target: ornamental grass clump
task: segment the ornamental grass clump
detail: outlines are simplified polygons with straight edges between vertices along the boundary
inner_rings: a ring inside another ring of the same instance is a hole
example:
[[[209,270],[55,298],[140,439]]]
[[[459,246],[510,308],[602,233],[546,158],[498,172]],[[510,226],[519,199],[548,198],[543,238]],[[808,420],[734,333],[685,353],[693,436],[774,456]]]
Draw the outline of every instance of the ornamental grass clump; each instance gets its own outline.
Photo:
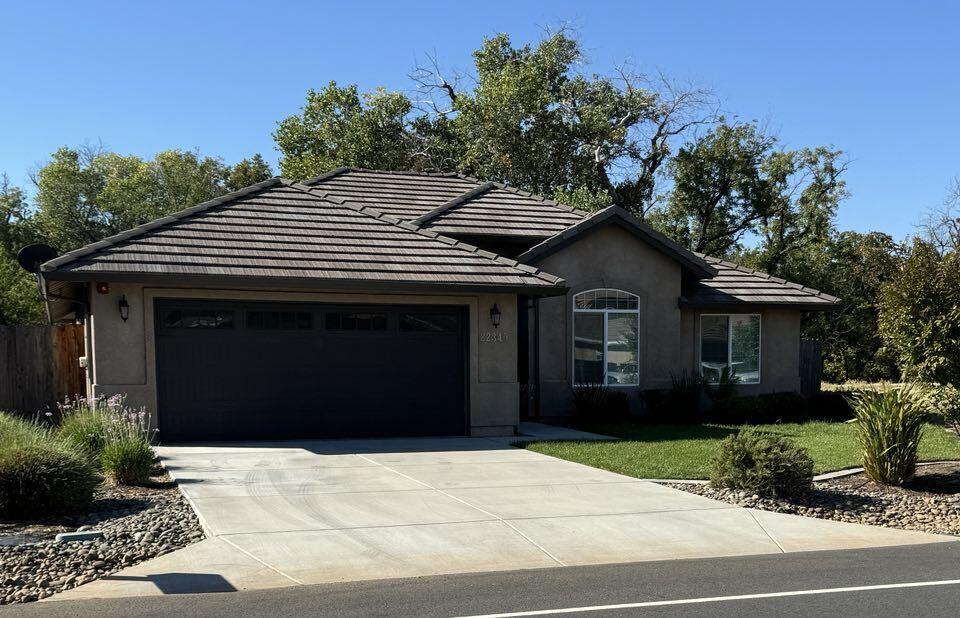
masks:
[[[83,451],[64,441],[53,431],[39,424],[17,418],[0,412],[0,514],[9,517],[43,516],[81,511],[92,503],[94,490],[101,480],[93,464]]]
[[[855,414],[858,440],[861,448],[862,466],[867,477],[880,484],[900,486],[915,474],[919,447],[928,413],[929,398],[925,390],[919,386],[908,384],[876,391],[860,391],[851,396],[851,404]]]
[[[721,441],[718,456],[714,459],[711,484],[716,487],[744,490],[764,497],[787,498],[798,496],[807,492],[812,485],[814,463],[807,450],[785,437],[748,428],[731,435]]]
[[[100,454],[100,461],[104,471],[117,483],[123,485],[139,485],[148,481],[156,458],[150,443],[153,433],[149,428],[149,418],[144,409],[134,410],[123,408],[118,413],[112,424],[108,427],[105,441]]]
[[[117,420],[117,408],[122,402],[122,398],[85,398],[79,397],[73,400],[67,400],[59,405],[61,418],[59,433],[62,438],[84,452],[99,466],[100,456],[107,439],[108,430]]]

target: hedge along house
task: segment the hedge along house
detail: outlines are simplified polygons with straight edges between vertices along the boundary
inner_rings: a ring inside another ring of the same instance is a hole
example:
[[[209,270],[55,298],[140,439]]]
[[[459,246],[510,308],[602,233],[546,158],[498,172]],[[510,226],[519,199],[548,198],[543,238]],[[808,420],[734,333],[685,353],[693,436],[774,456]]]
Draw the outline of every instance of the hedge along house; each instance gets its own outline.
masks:
[[[795,391],[799,386],[800,313],[834,308],[837,298],[685,250],[615,206],[590,215],[505,186],[456,175],[388,172],[343,168],[301,183],[274,178],[50,260],[38,268],[52,320],[83,319],[86,325],[89,392],[96,395],[126,394],[131,405],[146,406],[165,440],[425,435],[501,435],[514,433],[521,417],[569,414],[571,387],[581,383],[602,383],[631,392],[670,386],[671,376],[687,370],[715,380],[726,366],[737,373],[746,392]]]

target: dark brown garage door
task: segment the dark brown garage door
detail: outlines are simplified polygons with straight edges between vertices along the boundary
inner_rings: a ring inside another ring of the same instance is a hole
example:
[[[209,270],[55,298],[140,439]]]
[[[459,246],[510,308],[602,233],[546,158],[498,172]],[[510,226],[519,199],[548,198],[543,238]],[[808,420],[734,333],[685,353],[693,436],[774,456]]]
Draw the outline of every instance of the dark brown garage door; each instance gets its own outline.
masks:
[[[345,306],[290,303],[243,303],[161,300],[156,303],[157,367],[160,437],[163,441],[274,438],[463,435],[467,428],[465,312],[461,307],[411,306]]]

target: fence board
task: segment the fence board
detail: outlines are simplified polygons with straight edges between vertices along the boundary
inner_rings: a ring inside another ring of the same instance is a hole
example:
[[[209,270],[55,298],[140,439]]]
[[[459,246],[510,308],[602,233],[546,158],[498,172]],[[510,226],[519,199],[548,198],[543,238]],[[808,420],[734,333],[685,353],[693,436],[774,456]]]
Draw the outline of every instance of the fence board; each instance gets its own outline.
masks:
[[[84,354],[83,326],[74,324],[59,324],[50,326],[0,326],[0,410],[19,413],[28,416],[53,408],[57,402],[67,397],[85,395],[86,379],[84,370],[79,367],[78,359]]]
[[[801,340],[800,351],[800,371],[801,395],[808,396],[814,395],[820,392],[823,368],[822,355],[822,343],[817,340]]]

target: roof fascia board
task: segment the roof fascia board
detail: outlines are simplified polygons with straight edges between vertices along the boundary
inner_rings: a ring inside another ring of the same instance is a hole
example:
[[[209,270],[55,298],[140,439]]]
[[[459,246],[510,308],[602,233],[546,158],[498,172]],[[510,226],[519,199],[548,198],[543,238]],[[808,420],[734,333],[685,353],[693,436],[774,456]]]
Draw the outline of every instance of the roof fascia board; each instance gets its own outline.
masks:
[[[569,288],[564,283],[552,284],[546,282],[542,285],[516,284],[503,284],[410,282],[360,279],[348,279],[340,280],[281,277],[255,277],[239,275],[220,275],[123,272],[55,272],[48,274],[50,281],[64,281],[81,282],[108,281],[114,283],[137,283],[178,287],[196,287],[199,283],[206,287],[225,287],[231,289],[254,289],[271,290],[282,289],[373,291],[457,294],[467,292],[531,294],[541,296],[556,296],[566,294]]]

